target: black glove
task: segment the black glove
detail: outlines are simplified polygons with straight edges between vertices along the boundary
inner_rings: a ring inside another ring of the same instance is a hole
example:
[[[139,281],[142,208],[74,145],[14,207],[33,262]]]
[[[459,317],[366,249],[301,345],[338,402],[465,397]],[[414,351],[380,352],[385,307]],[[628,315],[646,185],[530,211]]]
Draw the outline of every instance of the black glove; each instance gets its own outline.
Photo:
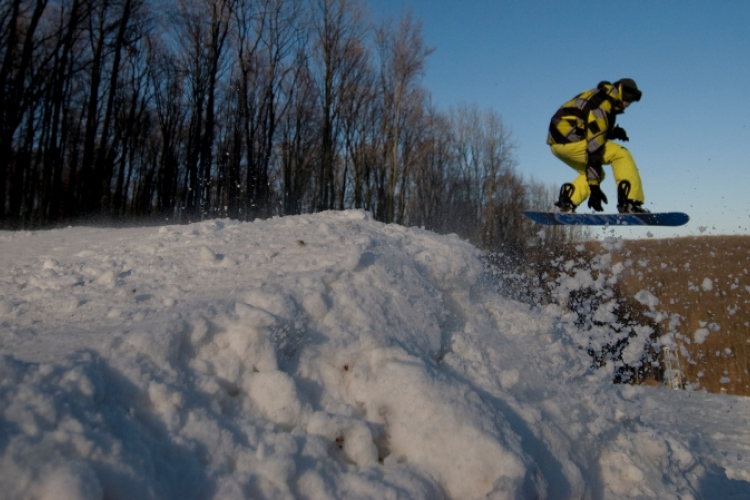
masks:
[[[590,185],[591,193],[588,202],[588,207],[596,211],[603,212],[602,203],[603,201],[606,205],[608,202],[607,197],[602,191],[599,185]]]
[[[622,128],[616,125],[608,135],[608,139],[613,140],[620,140],[625,142],[629,141],[629,137],[627,135],[626,131]]]

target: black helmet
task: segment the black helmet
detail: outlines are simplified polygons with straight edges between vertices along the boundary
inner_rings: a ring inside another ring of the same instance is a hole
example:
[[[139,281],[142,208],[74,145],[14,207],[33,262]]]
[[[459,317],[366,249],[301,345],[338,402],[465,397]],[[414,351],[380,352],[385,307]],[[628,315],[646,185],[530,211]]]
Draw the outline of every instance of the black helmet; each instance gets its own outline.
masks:
[[[642,93],[638,88],[636,82],[632,79],[628,78],[624,78],[616,82],[620,90],[622,101],[631,102],[639,101],[641,99]]]

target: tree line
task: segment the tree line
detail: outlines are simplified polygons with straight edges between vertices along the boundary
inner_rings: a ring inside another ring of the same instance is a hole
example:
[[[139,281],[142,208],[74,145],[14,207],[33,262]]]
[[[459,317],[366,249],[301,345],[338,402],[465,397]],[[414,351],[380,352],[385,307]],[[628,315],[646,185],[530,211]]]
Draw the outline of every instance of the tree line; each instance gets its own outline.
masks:
[[[422,226],[442,233],[455,232],[490,250],[521,251],[537,230],[519,214],[524,208],[550,208],[553,196],[549,188],[523,179],[516,172],[511,133],[497,112],[466,104],[448,111],[437,110],[421,81],[432,49],[424,43],[421,24],[410,14],[373,23],[362,0],[5,0],[0,9],[0,226],[4,229],[47,227],[84,220],[187,222],[220,216],[241,220],[354,208],[367,210],[382,222]]]

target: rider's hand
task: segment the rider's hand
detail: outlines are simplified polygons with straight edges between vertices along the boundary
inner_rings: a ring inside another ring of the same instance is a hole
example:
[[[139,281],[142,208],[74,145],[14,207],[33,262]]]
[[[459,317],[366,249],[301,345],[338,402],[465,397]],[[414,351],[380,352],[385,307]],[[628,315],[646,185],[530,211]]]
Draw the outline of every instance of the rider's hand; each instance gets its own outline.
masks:
[[[590,185],[591,194],[588,200],[588,207],[596,211],[603,212],[602,203],[603,201],[606,205],[608,202],[607,197],[602,191],[599,185]]]
[[[629,141],[629,137],[624,129],[616,125],[608,135],[608,139],[613,140],[620,140],[625,142]]]

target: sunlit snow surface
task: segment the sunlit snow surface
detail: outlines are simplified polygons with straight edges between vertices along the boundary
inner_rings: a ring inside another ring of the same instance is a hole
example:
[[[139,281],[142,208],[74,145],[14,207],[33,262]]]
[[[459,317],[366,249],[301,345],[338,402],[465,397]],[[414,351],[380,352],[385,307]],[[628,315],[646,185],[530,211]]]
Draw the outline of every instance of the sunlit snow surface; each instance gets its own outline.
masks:
[[[750,498],[750,404],[746,398],[611,384],[611,372],[590,370],[591,359],[578,347],[572,327],[558,306],[531,307],[503,297],[483,270],[479,252],[460,238],[375,222],[364,212],[350,211],[241,223],[224,220],[181,226],[129,229],[72,228],[41,232],[0,233],[0,473],[0,490],[6,499],[371,498],[439,499],[506,498]]]

